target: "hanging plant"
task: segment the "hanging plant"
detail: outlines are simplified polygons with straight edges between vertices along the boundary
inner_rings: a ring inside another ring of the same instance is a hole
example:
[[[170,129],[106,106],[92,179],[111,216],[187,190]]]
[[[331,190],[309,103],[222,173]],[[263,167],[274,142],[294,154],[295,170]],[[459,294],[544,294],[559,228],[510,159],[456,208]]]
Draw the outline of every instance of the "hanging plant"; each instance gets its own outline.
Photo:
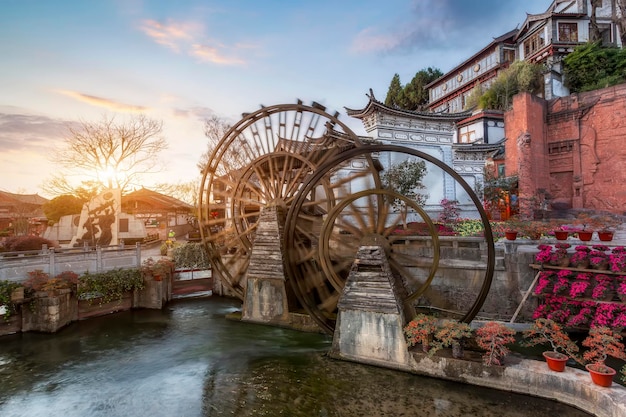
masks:
[[[15,282],[6,280],[2,280],[0,283],[0,306],[4,306],[4,320],[8,321],[11,315],[15,314],[15,306],[12,301],[11,298],[13,291],[21,286],[20,284]]]

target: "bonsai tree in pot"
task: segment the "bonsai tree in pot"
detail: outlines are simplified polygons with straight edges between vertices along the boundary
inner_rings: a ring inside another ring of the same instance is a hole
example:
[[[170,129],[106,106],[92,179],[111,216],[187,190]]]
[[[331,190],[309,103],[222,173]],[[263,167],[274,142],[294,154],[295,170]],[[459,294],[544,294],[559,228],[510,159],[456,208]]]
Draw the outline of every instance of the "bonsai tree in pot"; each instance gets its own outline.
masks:
[[[433,354],[437,351],[445,347],[452,347],[452,356],[455,358],[462,358],[464,353],[462,344],[464,340],[470,338],[472,335],[471,327],[466,323],[455,320],[448,319],[443,321],[441,325],[437,326],[434,336],[434,341],[428,354]]]
[[[421,313],[415,316],[404,328],[405,337],[409,346],[414,346],[418,344],[421,344],[423,352],[428,352],[433,338],[433,335],[437,328],[437,318]]]
[[[535,320],[531,327],[523,332],[523,337],[527,340],[521,344],[524,346],[533,346],[550,343],[552,350],[542,353],[550,369],[561,373],[565,368],[565,364],[570,357],[580,363],[583,363],[578,355],[579,347],[570,339],[568,334],[562,329],[561,325],[550,319],[544,318],[540,318]]]
[[[609,387],[612,383],[613,376],[616,374],[616,370],[606,365],[605,362],[608,356],[618,359],[626,360],[626,354],[623,342],[621,342],[622,338],[621,334],[606,326],[600,326],[591,328],[587,337],[583,340],[582,345],[588,349],[583,355],[583,359],[587,362],[586,368],[589,372],[594,383],[601,386]]]
[[[483,359],[483,363],[487,365],[501,365],[504,357],[511,352],[506,345],[511,344],[515,342],[515,330],[512,329],[499,322],[488,322],[484,325],[476,330],[476,341],[480,348],[484,349]]]

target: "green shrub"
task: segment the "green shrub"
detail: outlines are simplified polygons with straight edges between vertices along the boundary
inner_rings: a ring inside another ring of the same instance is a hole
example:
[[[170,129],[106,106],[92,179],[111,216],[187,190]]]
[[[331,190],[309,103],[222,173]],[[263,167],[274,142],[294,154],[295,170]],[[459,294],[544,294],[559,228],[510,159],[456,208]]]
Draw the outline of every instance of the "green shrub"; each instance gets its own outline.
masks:
[[[101,304],[113,301],[120,301],[123,297],[124,293],[130,291],[144,288],[144,284],[141,270],[136,267],[131,269],[117,269],[100,273],[93,274],[88,272],[84,273],[79,279],[78,292],[79,299],[92,299],[99,298]]]

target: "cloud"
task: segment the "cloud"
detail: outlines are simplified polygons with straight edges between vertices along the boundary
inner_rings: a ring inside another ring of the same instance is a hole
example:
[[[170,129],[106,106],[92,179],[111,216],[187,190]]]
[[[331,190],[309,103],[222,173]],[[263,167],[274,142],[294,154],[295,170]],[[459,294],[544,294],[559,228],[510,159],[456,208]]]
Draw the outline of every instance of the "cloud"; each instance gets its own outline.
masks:
[[[64,138],[69,126],[67,121],[54,119],[44,116],[19,113],[14,113],[0,112],[0,149],[7,153],[15,151],[27,151],[31,153],[36,152],[39,150],[43,153]]]
[[[195,23],[185,22],[179,22],[169,21],[165,24],[152,20],[146,20],[141,23],[140,29],[157,43],[166,47],[176,52],[181,52],[184,46],[192,42],[201,35],[203,30],[201,25]]]
[[[195,57],[202,61],[212,62],[213,63],[227,65],[241,65],[245,64],[245,61],[241,59],[233,57],[228,57],[224,55],[220,52],[218,48],[205,45],[194,44],[192,47],[189,54]]]
[[[79,101],[87,103],[94,106],[101,107],[111,110],[118,111],[136,113],[148,111],[149,108],[142,106],[131,105],[118,102],[105,98],[68,90],[57,90],[58,93],[62,94],[75,99]]]
[[[193,118],[198,120],[203,121],[212,116],[216,114],[211,108],[200,106],[185,108],[176,108],[172,110],[175,117],[186,118]]]
[[[192,22],[179,22],[171,20],[164,24],[153,20],[144,20],[140,26],[140,30],[156,42],[177,53],[184,53],[197,59],[202,62],[208,62],[221,65],[242,65],[246,63],[244,59],[236,56],[237,52],[242,50],[251,48],[251,45],[236,44],[232,46],[227,46],[215,40],[208,38],[204,35],[204,28],[201,24]]]
[[[503,18],[513,12],[509,3],[496,0],[487,0],[479,2],[469,2],[465,0],[413,0],[408,11],[404,10],[398,17],[384,26],[374,26],[366,28],[359,32],[353,40],[351,50],[356,53],[393,53],[397,54],[437,50],[442,54],[447,50],[469,47],[478,48],[486,45],[491,39],[499,36],[515,27],[509,27],[510,18]],[[517,5],[517,11],[525,5]],[[522,13],[520,19],[524,20]]]

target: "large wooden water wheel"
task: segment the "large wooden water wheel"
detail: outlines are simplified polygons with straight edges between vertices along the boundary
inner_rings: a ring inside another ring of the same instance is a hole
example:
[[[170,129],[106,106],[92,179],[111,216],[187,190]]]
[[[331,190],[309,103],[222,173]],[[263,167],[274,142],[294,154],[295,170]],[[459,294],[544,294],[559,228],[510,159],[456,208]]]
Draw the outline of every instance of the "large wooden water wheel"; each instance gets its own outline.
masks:
[[[359,247],[374,245],[383,247],[393,272],[403,284],[407,302],[415,309],[435,310],[468,323],[478,313],[488,293],[493,275],[495,256],[492,232],[485,212],[480,201],[467,182],[446,164],[423,152],[398,146],[386,145],[369,145],[348,150],[321,164],[302,187],[288,210],[285,229],[285,246],[288,250],[286,270],[292,287],[301,304],[323,329],[331,334],[334,329],[337,312],[337,304]],[[436,274],[440,261],[440,244],[439,233],[433,221],[419,204],[385,185],[384,173],[391,165],[407,160],[424,160],[431,177],[455,186],[458,194],[475,206],[484,227],[484,245],[486,253],[483,259],[475,260],[478,272],[468,281],[457,283],[457,293],[450,293],[451,284]],[[393,209],[398,204],[422,218],[430,242],[412,241],[404,228],[402,210]]]
[[[280,207],[282,213],[286,213],[303,184],[306,177],[327,160],[348,149],[358,145],[358,138],[338,117],[338,113],[329,114],[323,106],[316,103],[308,106],[300,101],[294,104],[283,104],[263,107],[255,112],[243,115],[242,119],[227,132],[212,152],[201,182],[199,221],[202,239],[209,253],[214,273],[219,274],[224,284],[231,289],[234,295],[243,300],[245,292],[244,276],[247,270],[260,214],[266,207]],[[333,203],[331,198],[324,203],[317,205],[318,210],[328,211]]]

